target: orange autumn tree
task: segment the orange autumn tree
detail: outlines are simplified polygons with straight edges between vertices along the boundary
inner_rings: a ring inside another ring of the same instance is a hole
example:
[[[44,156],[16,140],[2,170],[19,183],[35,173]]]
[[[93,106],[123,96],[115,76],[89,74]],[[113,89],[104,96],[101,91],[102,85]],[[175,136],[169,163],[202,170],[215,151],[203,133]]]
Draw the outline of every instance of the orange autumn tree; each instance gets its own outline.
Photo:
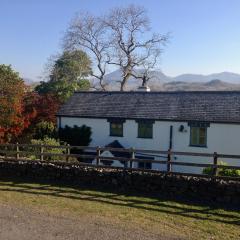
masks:
[[[0,65],[0,143],[7,142],[11,141],[11,139],[18,136],[29,125],[30,121],[31,115],[24,115],[24,99],[26,91],[26,87],[23,80],[19,76],[19,74],[12,69],[11,66],[4,65]]]
[[[53,122],[51,123],[56,124],[56,114],[59,108],[61,103],[55,95],[48,93],[50,94],[45,94],[41,95],[34,91],[32,91],[27,93],[24,100],[25,111],[25,116],[29,116],[30,118],[30,122],[33,126],[40,122],[44,121],[49,122]]]
[[[38,95],[36,99],[35,106],[37,113],[36,121],[39,122],[45,121],[47,122],[51,122],[55,124],[56,124],[56,116],[57,112],[60,107],[61,104],[57,97],[57,96],[54,95],[49,93],[48,94]]]
[[[35,138],[36,131],[39,126],[37,125],[40,123],[48,123],[53,125],[51,126],[56,126],[56,116],[55,116],[60,106],[60,103],[58,99],[54,95],[50,94],[39,95],[36,91],[31,91],[31,89],[27,89],[23,102],[24,108],[22,115],[24,118],[24,128],[20,135],[18,135],[17,139],[16,136],[13,140],[18,142],[21,143],[28,143],[34,138]]]

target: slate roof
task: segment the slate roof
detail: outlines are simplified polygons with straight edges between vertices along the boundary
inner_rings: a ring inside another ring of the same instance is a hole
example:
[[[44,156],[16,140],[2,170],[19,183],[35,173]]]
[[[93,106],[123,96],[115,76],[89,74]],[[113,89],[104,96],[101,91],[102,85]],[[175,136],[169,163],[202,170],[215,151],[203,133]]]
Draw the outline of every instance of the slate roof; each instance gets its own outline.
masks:
[[[201,121],[229,123],[240,123],[240,91],[235,91],[189,92],[96,92],[77,92],[62,106],[57,115],[58,116],[80,117],[95,118],[111,118],[134,119],[168,120],[169,121]]]

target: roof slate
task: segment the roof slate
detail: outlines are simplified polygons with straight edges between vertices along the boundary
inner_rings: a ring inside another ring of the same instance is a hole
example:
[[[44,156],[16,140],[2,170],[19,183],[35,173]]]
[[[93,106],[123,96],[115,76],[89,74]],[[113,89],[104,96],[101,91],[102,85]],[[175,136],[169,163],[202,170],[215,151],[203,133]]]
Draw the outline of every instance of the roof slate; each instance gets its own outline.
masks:
[[[57,115],[58,116],[80,117],[99,118],[112,118],[135,119],[168,120],[171,121],[197,121],[220,122],[240,123],[240,93],[239,91],[189,92],[96,92],[77,92],[62,106]]]

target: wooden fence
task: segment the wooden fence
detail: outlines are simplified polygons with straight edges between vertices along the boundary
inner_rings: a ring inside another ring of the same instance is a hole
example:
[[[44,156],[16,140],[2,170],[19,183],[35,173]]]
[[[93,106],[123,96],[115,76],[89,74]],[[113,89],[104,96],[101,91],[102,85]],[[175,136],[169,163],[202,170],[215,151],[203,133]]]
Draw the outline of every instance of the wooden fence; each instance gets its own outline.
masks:
[[[117,148],[97,147],[76,146],[64,145],[59,146],[20,144],[16,144],[0,144],[0,161],[33,161],[37,160],[41,161],[67,165],[72,164],[86,165],[107,168],[119,168],[121,167],[103,166],[101,161],[112,161],[116,160],[125,163],[123,169],[134,170],[153,172],[164,172],[194,176],[204,176],[214,178],[218,177],[217,174],[219,168],[223,169],[240,170],[240,165],[219,165],[219,159],[235,159],[236,161],[240,161],[240,155],[236,155],[218,154],[217,152],[211,153],[180,152],[171,150],[165,151],[137,149],[132,148],[128,149]],[[208,168],[209,166],[212,170],[211,175],[176,172],[172,168],[174,165],[179,166]],[[207,159],[212,159],[212,163],[198,163],[178,161],[174,161],[174,156],[182,156],[203,157]],[[149,163],[153,164],[154,163],[165,165],[167,170],[163,171],[150,169],[141,169],[133,167],[133,163],[138,163],[140,162]],[[129,157],[112,157],[100,156],[104,151],[128,153]],[[166,159],[167,160],[142,159],[136,157],[136,153],[149,154]],[[94,164],[84,162],[84,159],[96,160]],[[240,179],[239,177],[223,177],[221,178],[236,179]],[[81,153],[75,153],[77,149],[81,151]],[[58,151],[60,152],[53,152]]]

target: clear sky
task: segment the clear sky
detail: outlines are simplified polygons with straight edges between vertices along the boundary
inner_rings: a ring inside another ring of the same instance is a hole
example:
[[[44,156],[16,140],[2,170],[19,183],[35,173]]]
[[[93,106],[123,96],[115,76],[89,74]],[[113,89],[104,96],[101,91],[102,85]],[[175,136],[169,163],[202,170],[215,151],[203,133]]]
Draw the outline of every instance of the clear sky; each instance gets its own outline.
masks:
[[[152,24],[153,31],[162,33],[171,32],[172,37],[169,44],[162,55],[161,66],[162,71],[166,74],[172,76],[184,73],[194,73],[205,74],[218,72],[229,71],[240,73],[240,0],[8,0],[7,0],[0,0],[0,64],[10,64],[20,73],[22,77],[27,77],[36,80],[42,75],[44,66],[48,59],[51,55],[61,51],[61,38],[75,12],[87,10],[95,14],[100,14],[115,6],[123,6],[132,3],[138,4],[146,7]]]

